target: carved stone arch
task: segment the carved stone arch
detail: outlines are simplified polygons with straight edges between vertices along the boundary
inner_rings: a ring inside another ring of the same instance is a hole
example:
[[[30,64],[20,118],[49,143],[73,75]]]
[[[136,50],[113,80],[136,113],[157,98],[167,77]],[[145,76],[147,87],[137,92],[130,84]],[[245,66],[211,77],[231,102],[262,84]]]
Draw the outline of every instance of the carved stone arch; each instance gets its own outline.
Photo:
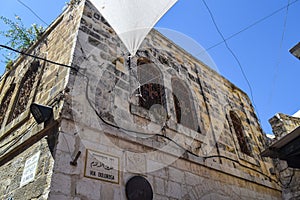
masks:
[[[186,127],[187,127],[196,131],[198,131],[197,115],[196,114],[195,110],[195,106],[192,100],[192,94],[189,88],[184,81],[176,77],[172,77],[171,82],[172,87],[174,104],[176,119],[177,123],[181,124]]]

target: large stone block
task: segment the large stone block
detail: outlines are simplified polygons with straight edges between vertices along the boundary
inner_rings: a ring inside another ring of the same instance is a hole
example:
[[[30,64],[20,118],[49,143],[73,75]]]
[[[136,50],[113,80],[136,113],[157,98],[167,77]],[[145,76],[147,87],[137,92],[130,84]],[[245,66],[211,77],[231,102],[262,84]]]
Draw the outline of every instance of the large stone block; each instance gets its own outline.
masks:
[[[180,199],[181,199],[182,195],[181,189],[181,185],[179,183],[171,181],[167,181],[166,184],[166,195],[173,198]]]
[[[95,181],[91,182],[91,180],[76,180],[74,183],[76,184],[75,195],[77,195],[83,198],[85,198],[91,200],[99,200],[101,196],[100,194],[101,190],[101,182],[99,181]]]

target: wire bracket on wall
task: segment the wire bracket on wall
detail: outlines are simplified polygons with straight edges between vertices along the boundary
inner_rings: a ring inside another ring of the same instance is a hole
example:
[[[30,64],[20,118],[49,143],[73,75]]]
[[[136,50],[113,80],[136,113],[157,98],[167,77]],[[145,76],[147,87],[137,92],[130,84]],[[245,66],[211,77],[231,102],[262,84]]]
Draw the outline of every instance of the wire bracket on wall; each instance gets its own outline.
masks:
[[[81,151],[78,151],[78,152],[75,157],[70,163],[70,165],[75,166],[77,166],[77,161],[80,155],[81,155]]]

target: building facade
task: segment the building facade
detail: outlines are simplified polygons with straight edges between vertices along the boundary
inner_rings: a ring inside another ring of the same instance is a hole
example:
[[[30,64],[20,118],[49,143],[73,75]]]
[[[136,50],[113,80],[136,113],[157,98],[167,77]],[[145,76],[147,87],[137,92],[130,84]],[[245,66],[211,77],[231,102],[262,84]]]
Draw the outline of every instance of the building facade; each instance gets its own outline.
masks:
[[[282,185],[270,170],[274,165],[271,159],[261,157],[260,153],[265,147],[265,140],[253,107],[247,95],[234,85],[155,30],[151,31],[134,57],[129,57],[126,49],[110,26],[92,4],[88,1],[74,1],[46,31],[41,39],[26,52],[36,57],[22,56],[14,63],[13,69],[2,76],[0,84],[0,125],[0,166],[1,172],[0,199],[83,199],[157,199],[282,199]],[[32,102],[52,107],[53,111],[52,119],[40,124],[36,123],[30,112]]]
[[[300,123],[299,112],[292,116],[280,113],[278,113],[269,120],[272,127],[275,138],[272,142],[267,149],[262,152],[262,156],[270,157],[274,159],[275,167],[275,171],[274,172],[279,179],[283,186],[283,199],[300,199],[300,189],[299,185],[300,177],[300,159],[299,154],[300,150],[299,146],[300,138]]]

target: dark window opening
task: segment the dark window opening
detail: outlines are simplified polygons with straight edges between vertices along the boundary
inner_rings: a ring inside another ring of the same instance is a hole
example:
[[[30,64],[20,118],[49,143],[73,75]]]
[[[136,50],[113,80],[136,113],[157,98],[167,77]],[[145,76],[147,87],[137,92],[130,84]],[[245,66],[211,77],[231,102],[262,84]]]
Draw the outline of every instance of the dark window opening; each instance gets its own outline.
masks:
[[[188,87],[180,80],[176,78],[172,78],[172,86],[174,103],[176,118],[177,123],[179,123],[186,127],[187,127],[196,131],[198,131],[198,124],[196,118],[196,114],[193,103],[191,100],[192,98]]]
[[[4,120],[6,115],[5,115],[6,113],[10,102],[15,88],[15,84],[12,84],[6,93],[3,99],[2,100],[0,107],[0,125],[2,124]]]
[[[38,70],[40,65],[39,62],[32,62],[28,70],[22,79],[19,90],[18,95],[15,101],[15,105],[13,111],[13,112],[10,116],[7,122],[7,124],[14,120],[15,119],[22,113],[25,111],[28,105],[29,100],[31,92],[32,92],[35,81],[38,74]]]
[[[175,111],[177,123],[180,123],[181,121],[181,112],[180,103],[177,97],[175,97],[177,96],[173,94],[174,103],[175,107]]]
[[[235,133],[237,137],[240,148],[242,152],[248,155],[251,155],[246,139],[244,135],[242,124],[238,116],[232,111],[230,113],[230,117],[232,122]]]
[[[163,99],[164,95],[164,88],[162,85],[154,83],[150,83],[150,84],[141,85],[140,90],[142,96],[139,99],[139,105],[144,108],[146,109],[150,109],[151,107],[152,106],[156,104],[164,105],[165,100]]]

